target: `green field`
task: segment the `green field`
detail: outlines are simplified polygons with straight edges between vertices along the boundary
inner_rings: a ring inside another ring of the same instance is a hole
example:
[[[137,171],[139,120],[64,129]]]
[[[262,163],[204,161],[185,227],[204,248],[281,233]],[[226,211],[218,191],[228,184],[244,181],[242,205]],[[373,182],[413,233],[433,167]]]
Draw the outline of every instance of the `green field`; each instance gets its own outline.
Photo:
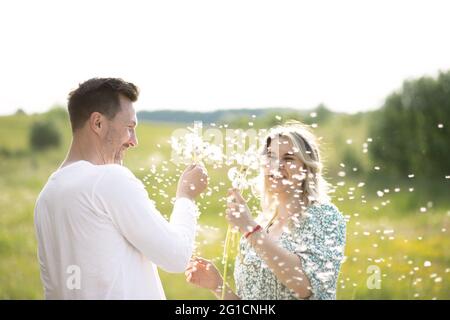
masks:
[[[396,181],[384,174],[384,168],[376,170],[361,146],[367,141],[367,118],[339,116],[316,129],[316,134],[322,137],[328,180],[337,188],[332,200],[348,218],[346,260],[342,266],[338,289],[338,299],[450,299],[450,200],[446,199],[449,180],[429,181],[413,178]],[[41,116],[0,116],[0,163],[0,299],[43,299],[43,292],[39,276],[33,220],[34,203],[49,175],[57,168],[64,157],[70,142],[68,123],[59,122],[63,135],[63,143],[60,148],[43,152],[30,152],[28,145],[28,132],[31,122]],[[138,128],[139,147],[128,152],[125,163],[146,185],[150,197],[156,201],[158,209],[168,217],[171,210],[170,200],[174,195],[179,169],[169,161],[171,149],[167,141],[174,129],[182,125],[141,123]],[[220,264],[226,229],[223,198],[229,185],[226,176],[226,169],[216,170],[209,169],[212,194],[199,200],[201,211],[197,253]],[[170,274],[160,271],[167,298],[172,299],[212,299],[210,292],[187,285],[183,274]],[[366,283],[369,276],[367,267],[377,265],[381,272],[381,289],[369,289]],[[359,171],[352,171],[356,165]]]

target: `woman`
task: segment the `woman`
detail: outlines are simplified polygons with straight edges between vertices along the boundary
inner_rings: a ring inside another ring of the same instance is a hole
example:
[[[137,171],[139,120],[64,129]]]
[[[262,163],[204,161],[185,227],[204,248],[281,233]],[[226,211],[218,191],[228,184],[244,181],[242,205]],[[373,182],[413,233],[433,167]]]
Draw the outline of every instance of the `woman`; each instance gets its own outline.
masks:
[[[272,217],[266,224],[260,216],[259,223],[254,220],[245,201],[236,189],[230,189],[226,212],[227,221],[244,235],[240,242],[240,256],[236,260],[234,274],[236,286],[236,294],[227,285],[224,299],[335,299],[337,281],[344,251],[346,223],[342,215],[334,205],[329,202],[327,185],[321,175],[322,167],[317,141],[312,133],[303,125],[297,122],[291,122],[272,129],[265,143],[263,153],[264,161],[264,184],[262,200],[263,213],[271,213]],[[190,283],[210,290],[220,299],[223,280],[217,268],[209,261],[202,258],[193,258],[186,269],[186,280]]]

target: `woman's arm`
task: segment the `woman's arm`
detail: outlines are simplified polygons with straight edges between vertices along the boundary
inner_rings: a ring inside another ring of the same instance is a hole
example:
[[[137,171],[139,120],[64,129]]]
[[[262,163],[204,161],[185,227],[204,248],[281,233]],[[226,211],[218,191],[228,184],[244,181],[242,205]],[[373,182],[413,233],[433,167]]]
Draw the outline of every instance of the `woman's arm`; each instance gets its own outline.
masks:
[[[259,231],[251,234],[247,239],[258,255],[265,261],[267,265],[273,272],[280,282],[293,291],[299,298],[304,299],[310,297],[312,293],[310,289],[311,287],[309,280],[303,271],[300,258],[296,254],[292,253],[278,245],[272,238],[263,232]],[[242,234],[253,229],[257,224],[252,218],[245,201],[237,190],[231,189],[228,194],[235,201],[229,201],[227,206],[226,217],[230,224],[239,228]]]
[[[309,281],[302,269],[300,258],[296,254],[292,253],[278,245],[273,239],[264,232],[260,230],[260,231],[252,233],[247,239],[256,252],[265,262],[275,275],[279,281],[294,292],[299,298],[304,299],[310,297],[312,293],[310,289],[311,286]],[[256,226],[256,222],[252,221],[250,225],[253,227]]]

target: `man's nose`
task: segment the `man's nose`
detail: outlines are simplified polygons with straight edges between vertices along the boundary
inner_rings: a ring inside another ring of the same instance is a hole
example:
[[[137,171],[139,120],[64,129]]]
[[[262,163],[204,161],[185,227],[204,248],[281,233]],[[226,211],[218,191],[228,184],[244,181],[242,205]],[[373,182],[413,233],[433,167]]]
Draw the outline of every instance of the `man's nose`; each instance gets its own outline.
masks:
[[[138,140],[136,135],[134,134],[133,134],[130,139],[129,142],[128,142],[131,147],[136,147],[138,144]]]

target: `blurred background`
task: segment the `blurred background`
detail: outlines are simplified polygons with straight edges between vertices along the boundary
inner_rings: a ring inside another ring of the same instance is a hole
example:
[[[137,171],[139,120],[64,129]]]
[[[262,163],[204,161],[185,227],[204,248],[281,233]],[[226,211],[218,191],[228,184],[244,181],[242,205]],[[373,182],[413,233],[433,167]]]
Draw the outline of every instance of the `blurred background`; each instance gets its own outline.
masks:
[[[0,3],[0,34],[3,41],[0,64],[0,299],[43,299],[43,291],[39,276],[33,220],[34,203],[50,174],[60,165],[70,145],[71,135],[66,106],[66,95],[81,82],[95,76],[117,76],[138,84],[142,93],[137,104],[139,146],[127,153],[125,163],[143,182],[162,214],[169,217],[177,180],[182,169],[171,162],[170,138],[175,129],[191,126],[194,121],[202,121],[204,128],[264,129],[293,118],[307,123],[321,140],[327,179],[333,186],[332,200],[348,219],[346,256],[338,283],[338,299],[450,299],[450,199],[449,194],[450,164],[450,46],[446,38],[450,23],[445,17],[448,7],[444,1],[403,1],[363,4],[356,1],[316,1],[312,4],[295,1],[201,1],[129,2],[125,5],[114,1],[40,1],[16,1]],[[222,268],[221,259],[226,229],[224,218],[224,196],[228,187],[227,168],[210,169],[210,187],[199,203],[202,212],[196,251]],[[187,285],[183,276],[160,272],[168,299],[212,299],[210,292]],[[381,281],[379,289],[368,286],[371,265],[379,268]],[[257,201],[247,192],[253,209],[257,210]]]

